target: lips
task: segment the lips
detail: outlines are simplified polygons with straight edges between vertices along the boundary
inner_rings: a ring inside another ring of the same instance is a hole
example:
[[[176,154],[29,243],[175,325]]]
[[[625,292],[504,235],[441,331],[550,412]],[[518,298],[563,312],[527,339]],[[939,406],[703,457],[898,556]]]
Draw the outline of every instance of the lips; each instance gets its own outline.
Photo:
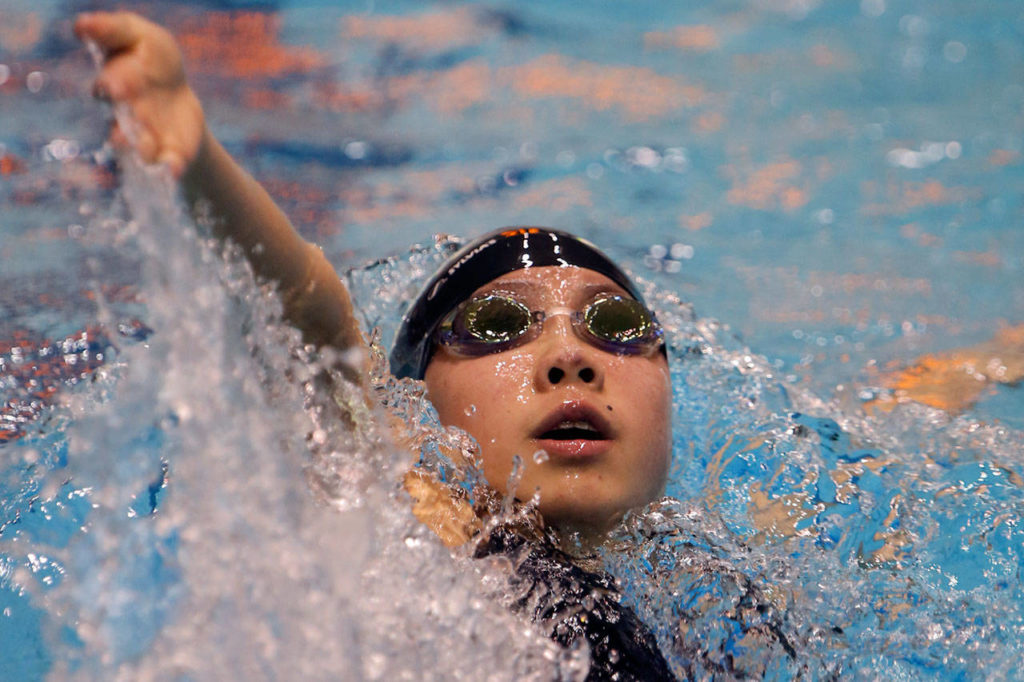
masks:
[[[598,455],[606,450],[615,436],[613,428],[606,418],[596,409],[585,403],[577,402],[567,402],[548,415],[532,433],[531,437],[537,440],[539,445],[551,455],[573,458],[585,458]]]
[[[592,440],[606,440],[601,432],[588,421],[578,421],[562,420],[557,426],[541,434],[540,438],[544,439],[563,440],[585,439]]]

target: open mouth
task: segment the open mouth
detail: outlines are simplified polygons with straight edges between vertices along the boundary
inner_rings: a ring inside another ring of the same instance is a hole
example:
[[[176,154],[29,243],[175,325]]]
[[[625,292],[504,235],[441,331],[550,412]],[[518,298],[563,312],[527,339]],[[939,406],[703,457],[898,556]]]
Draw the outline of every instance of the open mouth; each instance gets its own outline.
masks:
[[[539,440],[569,442],[594,442],[615,440],[616,434],[604,414],[585,403],[569,401],[552,412],[538,426],[531,436]]]
[[[541,433],[538,437],[543,440],[608,440],[601,430],[587,420],[563,420],[556,425]]]

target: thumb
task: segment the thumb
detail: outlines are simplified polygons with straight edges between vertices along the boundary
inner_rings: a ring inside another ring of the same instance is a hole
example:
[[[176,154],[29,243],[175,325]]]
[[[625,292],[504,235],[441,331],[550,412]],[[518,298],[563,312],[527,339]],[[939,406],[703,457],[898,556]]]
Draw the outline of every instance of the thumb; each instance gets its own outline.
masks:
[[[77,17],[74,26],[75,33],[82,39],[90,39],[96,42],[105,53],[109,53],[121,50],[135,44],[139,40],[138,20],[136,16],[126,12],[95,12],[82,14]]]
[[[161,152],[157,160],[157,162],[167,167],[174,179],[181,179],[185,171],[186,163],[182,154],[176,150],[172,150],[168,149]]]

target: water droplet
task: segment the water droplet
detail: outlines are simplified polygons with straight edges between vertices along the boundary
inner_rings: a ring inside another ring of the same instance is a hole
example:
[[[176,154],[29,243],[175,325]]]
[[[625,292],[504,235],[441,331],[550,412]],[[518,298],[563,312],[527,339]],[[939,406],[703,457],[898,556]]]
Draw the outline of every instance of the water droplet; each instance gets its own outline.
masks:
[[[81,150],[80,144],[76,141],[62,138],[58,138],[53,140],[44,147],[44,152],[50,159],[59,161],[72,160],[80,154]]]
[[[30,92],[35,93],[39,93],[45,85],[47,78],[46,73],[39,71],[33,71],[26,76],[26,85]]]
[[[967,49],[965,45],[958,41],[949,41],[944,45],[943,54],[946,60],[952,63],[958,63],[964,60],[967,54]]]
[[[354,141],[347,144],[344,149],[346,156],[354,160],[358,160],[362,159],[367,155],[368,147],[366,143],[362,141]]]
[[[676,243],[671,246],[670,251],[671,257],[678,260],[683,259],[691,259],[694,254],[694,249],[691,245],[680,243]]]
[[[878,393],[874,390],[869,388],[866,388],[859,390],[857,395],[859,400],[866,402],[874,400],[878,397]]]
[[[511,512],[515,499],[515,494],[523,475],[524,465],[523,461],[519,454],[513,456],[512,466],[506,484],[506,494],[502,504],[503,513],[507,514]]]
[[[882,15],[886,9],[885,0],[862,0],[860,4],[861,12],[866,16],[876,18]]]
[[[476,413],[477,407],[476,409],[475,405],[472,404],[465,408],[464,413],[467,416],[472,416]]]
[[[549,454],[545,449],[540,449],[533,453],[533,461],[538,464],[541,464],[549,460]]]
[[[626,154],[628,159],[633,165],[652,169],[659,165],[661,161],[661,154],[649,147],[643,146],[636,146],[628,149]]]
[[[174,412],[180,423],[188,422],[192,418],[193,414],[191,406],[182,401],[173,407]]]
[[[901,31],[910,38],[920,38],[927,34],[929,30],[929,25],[926,19],[917,15],[908,14],[901,17],[898,24]]]

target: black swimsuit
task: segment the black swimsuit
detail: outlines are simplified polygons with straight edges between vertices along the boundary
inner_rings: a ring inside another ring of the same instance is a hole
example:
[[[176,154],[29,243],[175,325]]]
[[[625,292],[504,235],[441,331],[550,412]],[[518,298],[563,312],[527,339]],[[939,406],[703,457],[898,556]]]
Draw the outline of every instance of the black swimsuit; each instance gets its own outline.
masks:
[[[511,581],[512,601],[510,605],[513,611],[530,615],[534,622],[548,628],[550,637],[566,647],[585,640],[590,648],[591,662],[587,681],[611,680],[655,682],[676,680],[650,631],[629,607],[622,604],[613,578],[608,574],[590,572],[578,566],[549,540],[528,540],[512,529],[498,528],[478,544],[476,558],[498,555],[509,557],[515,566]]]

